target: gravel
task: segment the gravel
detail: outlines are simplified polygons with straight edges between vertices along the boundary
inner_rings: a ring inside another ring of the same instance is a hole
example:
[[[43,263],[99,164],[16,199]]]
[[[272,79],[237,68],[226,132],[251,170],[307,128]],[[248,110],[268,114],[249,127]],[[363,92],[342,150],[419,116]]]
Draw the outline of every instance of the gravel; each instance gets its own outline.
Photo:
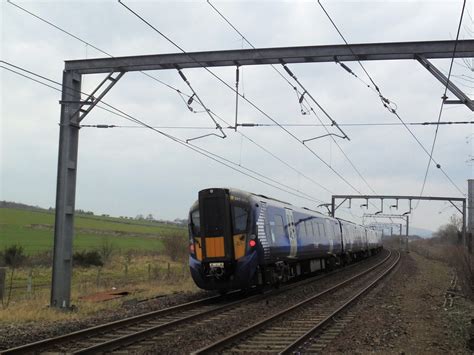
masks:
[[[345,328],[336,341],[332,342],[324,351],[330,353],[373,353],[414,354],[422,353],[429,354],[444,354],[448,353],[465,354],[472,354],[467,348],[468,329],[470,320],[474,315],[474,307],[472,303],[460,298],[456,299],[452,308],[444,308],[444,294],[449,287],[452,276],[451,269],[441,262],[426,259],[418,254],[413,253],[404,255],[398,271],[390,276],[384,283],[362,300],[349,313],[355,317],[351,324]]]
[[[151,352],[168,353],[183,353],[193,351],[215,341],[264,318],[291,304],[295,304],[308,296],[359,272],[366,265],[372,265],[381,259],[381,255],[355,265],[318,282],[292,288],[288,291],[275,295],[269,295],[266,299],[230,310],[213,317],[207,323],[198,325],[192,323],[181,327],[179,333],[170,337],[165,334],[154,338],[156,344]],[[38,323],[15,325],[9,325],[0,329],[0,350],[56,336],[100,324],[160,309],[210,296],[207,292],[176,294],[137,304],[112,310],[103,311],[93,317],[79,320]]]
[[[140,303],[129,302],[120,308],[104,310],[92,317],[62,321],[50,322],[33,322],[18,324],[5,324],[0,327],[0,351],[10,348],[33,342],[57,336],[112,321],[129,317],[153,311],[203,298],[212,296],[212,293],[204,292],[191,292],[172,294]]]

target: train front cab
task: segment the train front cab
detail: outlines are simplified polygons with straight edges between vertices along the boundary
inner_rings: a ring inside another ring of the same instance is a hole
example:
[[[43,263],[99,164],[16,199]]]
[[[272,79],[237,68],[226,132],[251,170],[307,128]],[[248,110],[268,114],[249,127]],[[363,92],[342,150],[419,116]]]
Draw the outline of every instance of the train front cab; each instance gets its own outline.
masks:
[[[192,277],[199,288],[210,290],[225,290],[245,288],[249,286],[249,281],[254,278],[258,263],[257,252],[257,243],[255,235],[250,229],[252,217],[251,207],[247,199],[239,196],[231,195],[227,189],[207,189],[199,192],[198,204],[190,212],[189,224],[190,234],[190,268]]]

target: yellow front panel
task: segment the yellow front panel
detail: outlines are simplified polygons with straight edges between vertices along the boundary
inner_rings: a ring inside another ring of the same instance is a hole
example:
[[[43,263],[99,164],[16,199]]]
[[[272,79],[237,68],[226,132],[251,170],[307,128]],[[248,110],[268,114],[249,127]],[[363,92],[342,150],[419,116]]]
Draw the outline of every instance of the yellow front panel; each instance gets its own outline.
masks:
[[[238,234],[233,236],[234,250],[234,256],[236,260],[244,256],[245,254],[246,243],[245,240],[245,234]]]
[[[194,243],[195,249],[195,253],[197,260],[202,260],[202,253],[201,242],[201,238],[194,238],[195,242]]]
[[[206,237],[205,244],[206,242],[206,257],[210,258],[217,257],[224,257],[225,255],[224,241],[224,237]]]

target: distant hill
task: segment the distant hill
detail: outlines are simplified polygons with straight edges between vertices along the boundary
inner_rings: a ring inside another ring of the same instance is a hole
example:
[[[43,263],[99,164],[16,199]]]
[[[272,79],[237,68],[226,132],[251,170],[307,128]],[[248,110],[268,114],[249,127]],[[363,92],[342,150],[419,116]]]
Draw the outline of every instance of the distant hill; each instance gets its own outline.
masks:
[[[423,238],[424,239],[431,238],[433,233],[434,233],[433,231],[421,228],[414,227],[410,227],[409,229],[410,235],[417,235]]]
[[[140,224],[149,224],[153,225],[158,224],[163,224],[172,225],[180,227],[187,227],[187,220],[178,218],[173,221],[164,220],[158,219],[154,219],[151,214],[147,216],[139,215],[135,217],[130,217],[124,216],[114,217],[107,214],[98,215],[91,211],[86,211],[79,209],[74,211],[77,216],[82,216],[86,218],[88,216],[92,218],[97,217],[109,218],[116,222],[116,220],[125,220],[129,224],[134,221],[140,222]],[[29,211],[44,212],[49,213],[54,213],[55,209],[53,207],[45,208],[37,206],[33,206],[21,203],[9,201],[0,201],[0,208],[9,208],[22,210]]]

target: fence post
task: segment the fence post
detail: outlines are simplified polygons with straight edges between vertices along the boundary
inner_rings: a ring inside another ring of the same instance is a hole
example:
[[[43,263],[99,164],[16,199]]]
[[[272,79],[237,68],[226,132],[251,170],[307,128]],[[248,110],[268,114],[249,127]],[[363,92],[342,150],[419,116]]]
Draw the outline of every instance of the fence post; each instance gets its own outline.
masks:
[[[27,280],[27,292],[30,296],[32,292],[32,276],[33,272],[31,268],[29,271],[29,272]]]
[[[170,263],[168,263],[167,266],[167,277],[169,280],[170,276]]]

